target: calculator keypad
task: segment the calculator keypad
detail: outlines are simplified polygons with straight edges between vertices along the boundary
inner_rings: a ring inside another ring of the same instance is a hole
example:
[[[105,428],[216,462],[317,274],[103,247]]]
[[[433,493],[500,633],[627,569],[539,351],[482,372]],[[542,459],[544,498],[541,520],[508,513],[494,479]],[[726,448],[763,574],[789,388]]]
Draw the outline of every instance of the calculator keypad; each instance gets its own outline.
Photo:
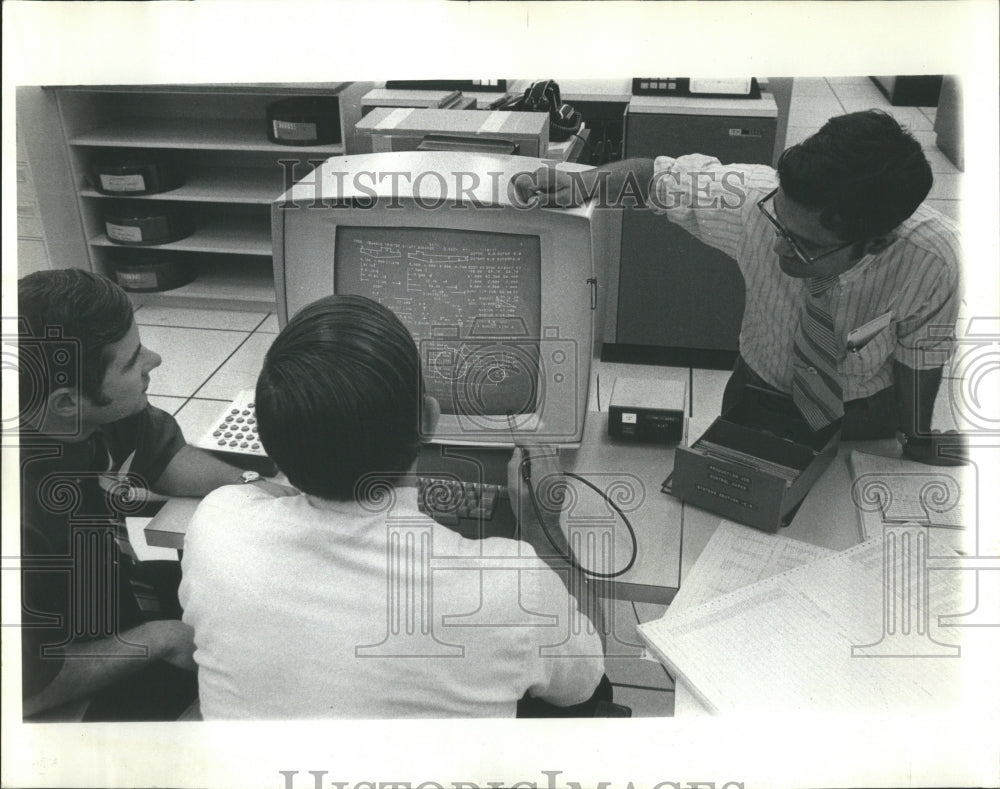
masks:
[[[212,426],[197,445],[202,448],[216,451],[255,455],[267,457],[258,434],[253,390],[245,390],[240,392],[231,404],[224,409]]]

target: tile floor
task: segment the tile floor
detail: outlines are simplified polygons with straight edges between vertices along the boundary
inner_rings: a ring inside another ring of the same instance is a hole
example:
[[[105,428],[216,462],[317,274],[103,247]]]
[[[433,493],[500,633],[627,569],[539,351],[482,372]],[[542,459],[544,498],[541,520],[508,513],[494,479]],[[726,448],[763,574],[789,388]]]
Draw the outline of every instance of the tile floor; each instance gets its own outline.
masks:
[[[164,364],[152,374],[149,395],[152,403],[175,415],[189,441],[196,439],[214,420],[222,407],[239,389],[253,387],[263,356],[279,329],[275,314],[175,308],[145,305],[138,308],[136,314],[144,344],[162,355]],[[935,183],[928,200],[934,207],[955,219],[959,219],[961,174],[935,146],[934,108],[892,107],[868,78],[795,79],[786,142],[794,145],[814,132],[831,116],[876,106],[890,112],[919,138],[934,171]],[[662,616],[665,606],[618,601],[605,612],[612,622],[618,656],[608,659],[608,674],[615,686],[615,700],[632,708],[634,717],[673,715],[674,700],[672,680],[658,663],[640,659],[635,624]],[[693,380],[694,418],[711,419],[718,410],[728,372],[696,369]],[[950,427],[955,423],[952,408],[940,407],[939,427]],[[953,387],[942,387],[942,398],[946,398]]]

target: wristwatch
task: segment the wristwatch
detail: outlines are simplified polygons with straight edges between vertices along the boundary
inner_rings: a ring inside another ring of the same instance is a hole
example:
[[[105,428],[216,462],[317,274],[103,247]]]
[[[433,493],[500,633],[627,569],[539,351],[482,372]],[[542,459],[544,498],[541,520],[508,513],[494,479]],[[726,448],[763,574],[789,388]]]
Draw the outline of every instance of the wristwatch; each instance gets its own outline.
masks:
[[[253,470],[242,471],[241,478],[242,483],[246,484],[255,482],[263,478],[261,474]]]

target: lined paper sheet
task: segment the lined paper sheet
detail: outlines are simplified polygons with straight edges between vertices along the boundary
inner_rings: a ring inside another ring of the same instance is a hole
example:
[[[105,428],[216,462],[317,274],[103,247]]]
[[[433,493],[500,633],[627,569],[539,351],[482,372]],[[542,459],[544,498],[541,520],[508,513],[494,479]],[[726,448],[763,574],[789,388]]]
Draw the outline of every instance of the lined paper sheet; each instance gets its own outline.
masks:
[[[898,528],[892,533],[770,577],[698,605],[677,610],[658,621],[639,625],[638,630],[650,648],[696,695],[707,708],[717,713],[832,712],[944,712],[964,702],[958,631],[937,627],[937,615],[963,611],[957,572],[917,572],[925,555],[955,555],[926,528]]]
[[[719,596],[817,559],[833,554],[833,550],[774,534],[770,534],[726,520],[722,520],[683,582],[665,614],[668,618],[687,609],[709,601]]]
[[[865,540],[881,535],[886,524],[912,523],[940,527],[937,537],[959,552],[963,552],[966,529],[975,526],[977,493],[974,466],[931,466],[900,458],[888,458],[853,450],[849,458],[854,482],[852,486],[852,502],[857,511],[861,539]]]
[[[710,540],[685,578],[663,618],[668,619],[680,612],[706,602],[727,593],[801,565],[832,554],[833,550],[774,534],[765,533],[727,520],[721,520]],[[675,681],[675,717],[711,714],[711,710],[698,700],[697,693],[678,677]]]

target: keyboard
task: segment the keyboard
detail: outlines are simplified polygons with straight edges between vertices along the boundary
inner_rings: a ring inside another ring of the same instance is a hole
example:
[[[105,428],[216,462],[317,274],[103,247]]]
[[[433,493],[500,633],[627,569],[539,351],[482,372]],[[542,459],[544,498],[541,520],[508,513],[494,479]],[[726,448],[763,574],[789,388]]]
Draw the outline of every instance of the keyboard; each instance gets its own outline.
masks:
[[[439,463],[427,470],[418,472],[418,502],[420,510],[442,524],[469,536],[491,534],[492,530],[484,527],[492,523],[505,536],[512,528],[506,513],[510,507],[498,507],[499,503],[507,499],[506,484],[463,481],[459,475],[463,471],[481,478],[486,471],[481,463],[457,463],[454,473],[451,467],[442,468]],[[278,472],[275,464],[267,455],[258,437],[253,388],[239,392],[232,402],[223,408],[209,427],[194,445],[220,455],[224,459],[242,468],[251,468],[269,476]],[[504,471],[506,460],[505,456],[497,468],[490,468],[491,478],[499,478]]]
[[[492,520],[499,501],[507,498],[507,490],[505,485],[462,481],[453,477],[422,476],[418,476],[418,504],[420,511],[430,516],[443,525],[457,527],[470,520],[475,522]]]

